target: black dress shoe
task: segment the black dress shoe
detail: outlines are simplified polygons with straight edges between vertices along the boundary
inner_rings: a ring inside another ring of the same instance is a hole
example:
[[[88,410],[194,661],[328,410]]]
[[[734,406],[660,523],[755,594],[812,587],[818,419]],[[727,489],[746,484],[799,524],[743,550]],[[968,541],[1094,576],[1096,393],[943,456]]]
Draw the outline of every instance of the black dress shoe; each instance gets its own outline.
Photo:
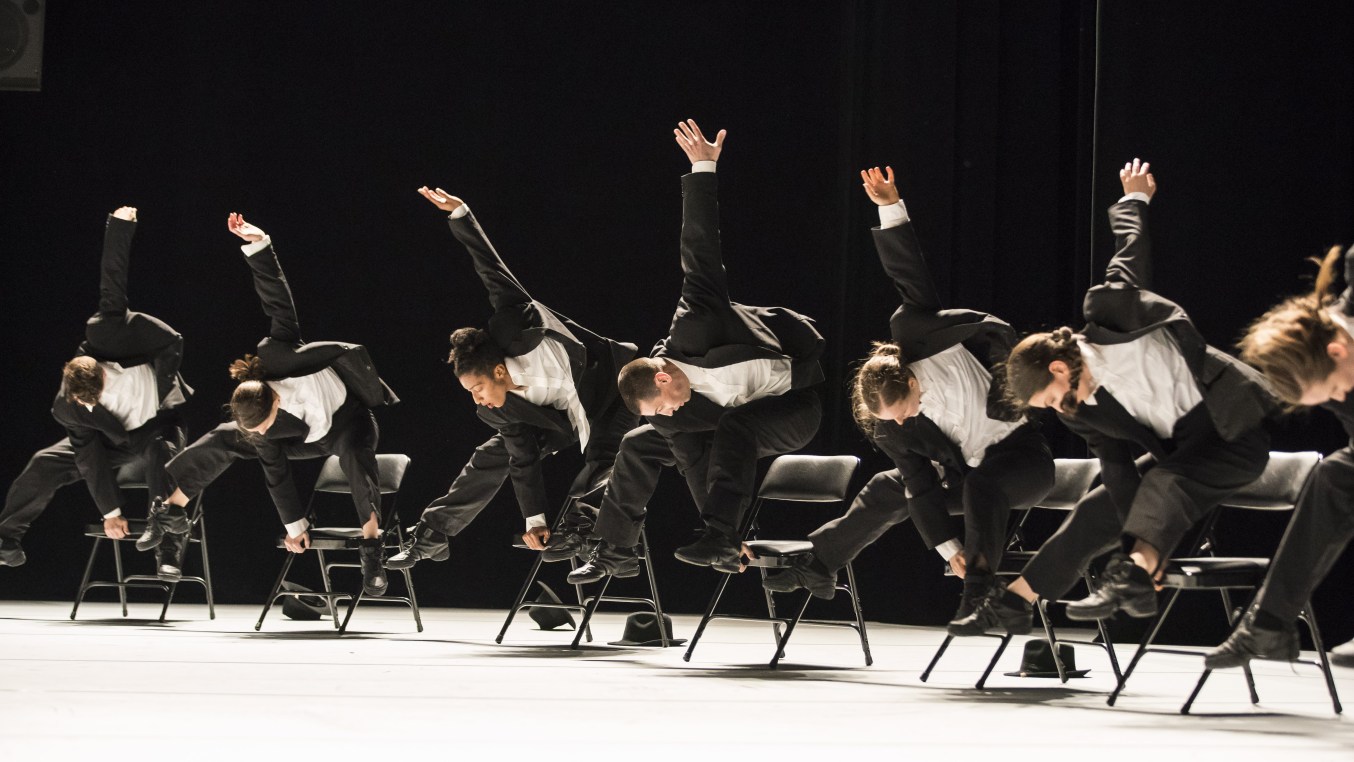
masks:
[[[412,539],[400,552],[386,560],[385,567],[393,569],[407,569],[415,565],[419,560],[426,559],[443,562],[449,558],[449,541],[445,534],[434,529],[420,521],[410,532]]]
[[[982,635],[991,629],[1000,628],[1013,635],[1026,635],[1032,630],[1033,608],[1031,604],[1013,593],[1006,590],[1004,586],[997,584],[990,588],[987,594],[978,599],[974,605],[973,611],[964,617],[950,622],[947,627],[947,631],[950,635],[958,637]]]
[[[723,573],[738,573],[742,568],[740,546],[735,540],[719,530],[706,528],[695,542],[678,548],[674,554],[677,559],[686,563],[699,566],[710,566]]]
[[[26,561],[26,555],[21,546],[18,540],[7,538],[0,538],[0,566],[10,566],[15,567],[23,565]]]
[[[161,542],[156,548],[156,558],[157,576],[160,580],[168,582],[179,582],[182,577],[182,557],[189,540],[188,535],[184,534],[166,534]]]
[[[361,566],[363,577],[363,594],[370,596],[382,596],[386,591],[388,582],[383,563],[383,554],[384,550],[382,537],[359,540],[359,550]]]
[[[801,588],[808,590],[813,596],[824,599],[835,598],[837,577],[815,558],[811,558],[767,576],[763,582],[764,588],[772,592],[788,593]]]
[[[567,560],[577,557],[585,558],[589,551],[583,534],[571,531],[561,531],[552,535],[543,552],[543,562],[555,562]]]
[[[187,534],[190,529],[190,524],[185,507],[173,505],[157,499],[152,505],[148,514],[146,529],[136,541],[135,545],[138,551],[148,551],[159,546],[166,534]]]
[[[1295,624],[1291,623],[1278,630],[1258,627],[1254,621],[1253,612],[1248,612],[1224,643],[1204,656],[1205,668],[1213,670],[1243,666],[1253,659],[1293,661],[1299,657],[1299,640]]]
[[[1149,573],[1137,565],[1125,554],[1117,553],[1110,559],[1095,591],[1085,599],[1068,604],[1065,611],[1068,618],[1075,621],[1093,621],[1107,618],[1121,610],[1133,617],[1140,618],[1155,616],[1158,610],[1158,601],[1154,583]]]
[[[594,546],[586,562],[568,575],[566,580],[571,584],[583,584],[597,581],[609,575],[618,578],[633,577],[639,575],[639,560],[636,548],[618,548],[603,540],[599,540]]]
[[[974,570],[969,570],[965,578],[959,607],[951,621],[957,622],[966,618],[975,611],[980,600],[988,595],[997,585],[996,576],[990,573]]]

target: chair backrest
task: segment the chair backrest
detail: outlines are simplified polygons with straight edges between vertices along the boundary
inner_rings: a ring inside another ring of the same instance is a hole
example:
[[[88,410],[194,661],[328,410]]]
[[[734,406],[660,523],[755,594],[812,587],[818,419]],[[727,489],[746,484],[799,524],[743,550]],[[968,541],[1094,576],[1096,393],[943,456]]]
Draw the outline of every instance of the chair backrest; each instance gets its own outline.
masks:
[[[837,502],[845,499],[853,475],[860,461],[859,457],[845,455],[831,456],[789,454],[778,456],[772,463],[759,488],[758,498],[800,502]]]
[[[1226,507],[1278,511],[1293,510],[1303,485],[1321,459],[1321,455],[1316,452],[1271,452],[1265,469],[1261,476],[1249,485],[1225,500],[1222,505]]]
[[[1100,474],[1100,463],[1098,459],[1054,459],[1055,475],[1054,484],[1049,494],[1037,507],[1058,510],[1072,510],[1087,492],[1094,481]]]
[[[383,494],[390,494],[398,492],[406,470],[411,460],[409,456],[402,454],[377,454],[379,490]],[[351,490],[348,479],[341,468],[338,456],[331,455],[324,462],[314,488],[316,492],[343,494],[350,494]]]

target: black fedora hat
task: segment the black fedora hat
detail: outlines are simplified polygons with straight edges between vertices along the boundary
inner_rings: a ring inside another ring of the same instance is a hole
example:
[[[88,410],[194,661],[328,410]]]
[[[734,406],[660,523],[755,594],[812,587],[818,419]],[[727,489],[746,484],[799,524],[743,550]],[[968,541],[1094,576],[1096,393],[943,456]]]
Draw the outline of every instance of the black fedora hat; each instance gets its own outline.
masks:
[[[328,607],[324,599],[318,596],[294,596],[288,595],[283,598],[282,605],[282,613],[288,618],[300,621],[314,621],[329,613]],[[312,592],[309,588],[284,580],[280,590],[290,592]]]
[[[565,609],[550,607],[531,607],[528,611],[529,617],[536,622],[541,630],[551,630],[566,625],[576,627],[575,621],[569,611]],[[543,582],[536,580],[542,591],[535,601],[539,603],[558,603],[562,602],[550,587]]]
[[[644,647],[662,647],[662,637],[658,628],[656,615],[651,612],[637,612],[631,614],[627,617],[622,639],[608,644],[610,645]],[[675,646],[684,644],[686,639],[673,639],[672,634],[672,619],[665,614],[663,618],[663,626],[669,646]]]
[[[1059,678],[1057,667],[1048,641],[1043,639],[1027,641],[1024,646],[1020,671],[1004,673],[1008,676],[1016,677]],[[1066,675],[1069,679],[1085,677],[1089,670],[1076,670],[1074,650],[1070,643],[1058,643],[1058,656],[1063,664]]]

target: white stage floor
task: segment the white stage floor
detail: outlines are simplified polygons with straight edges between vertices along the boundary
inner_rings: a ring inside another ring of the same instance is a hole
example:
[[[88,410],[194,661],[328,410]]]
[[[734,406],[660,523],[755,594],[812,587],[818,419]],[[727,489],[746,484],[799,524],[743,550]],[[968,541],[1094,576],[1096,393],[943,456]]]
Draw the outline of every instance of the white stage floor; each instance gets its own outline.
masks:
[[[899,759],[965,760],[1068,759],[1300,760],[1354,759],[1354,721],[1333,715],[1322,678],[1313,668],[1258,662],[1255,669],[1262,705],[1250,706],[1240,671],[1214,674],[1190,717],[1176,713],[1201,669],[1199,659],[1160,655],[1145,659],[1115,709],[1104,704],[1113,683],[1103,652],[1078,645],[1077,666],[1093,669],[1087,678],[1068,682],[1002,677],[1019,666],[1020,648],[1013,643],[984,692],[971,689],[997,640],[958,640],[927,684],[917,678],[944,635],[937,629],[872,624],[869,632],[876,665],[865,668],[852,630],[806,627],[796,632],[780,671],[764,669],[772,649],[768,625],[717,620],[708,630],[689,665],[681,660],[683,649],[616,648],[600,644],[569,652],[570,631],[542,632],[522,614],[502,647],[493,643],[504,615],[501,611],[424,609],[425,632],[416,634],[406,608],[362,607],[348,635],[337,638],[328,622],[293,622],[274,609],[260,634],[252,629],[257,607],[223,606],[211,622],[203,605],[174,605],[170,624],[156,624],[157,606],[133,603],[131,620],[121,620],[114,604],[86,603],[71,623],[68,603],[0,603],[0,759],[169,759],[249,761],[286,758],[351,760],[460,759],[606,760]],[[620,638],[624,614],[603,613],[592,628],[599,644]],[[1345,700],[1354,702],[1354,670],[1336,670]],[[697,617],[675,616],[678,638],[691,636]]]

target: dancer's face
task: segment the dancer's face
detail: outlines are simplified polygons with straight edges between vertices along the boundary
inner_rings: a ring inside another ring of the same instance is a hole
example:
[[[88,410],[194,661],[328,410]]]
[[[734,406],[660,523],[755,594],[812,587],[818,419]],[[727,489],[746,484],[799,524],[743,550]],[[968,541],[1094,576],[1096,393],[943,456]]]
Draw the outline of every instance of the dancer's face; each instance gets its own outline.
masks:
[[[471,394],[475,404],[491,408],[502,407],[505,403],[508,391],[512,388],[512,382],[505,366],[500,364],[495,367],[490,375],[468,373],[458,377],[459,382]]]
[[[1062,360],[1055,360],[1049,364],[1049,370],[1053,378],[1045,388],[1035,393],[1027,402],[1032,408],[1051,408],[1062,414],[1071,414],[1079,403],[1083,401],[1089,396],[1091,386],[1087,383],[1089,374],[1084,368],[1081,381],[1075,390],[1072,386],[1072,375],[1070,367]]]
[[[641,400],[639,404],[641,415],[646,416],[662,415],[671,416],[690,400],[692,393],[688,376],[679,368],[669,363],[663,371],[655,372],[654,379],[659,392],[656,397],[646,400]]]
[[[893,421],[901,426],[907,419],[917,416],[920,412],[920,403],[923,391],[915,376],[907,381],[910,389],[909,395],[905,399],[896,401],[891,404],[881,406],[879,410],[872,412],[877,419]]]
[[[1354,351],[1344,339],[1338,339],[1327,346],[1327,352],[1335,364],[1335,368],[1326,378],[1303,387],[1302,404],[1312,406],[1331,401],[1343,402],[1348,394],[1354,390]]]

